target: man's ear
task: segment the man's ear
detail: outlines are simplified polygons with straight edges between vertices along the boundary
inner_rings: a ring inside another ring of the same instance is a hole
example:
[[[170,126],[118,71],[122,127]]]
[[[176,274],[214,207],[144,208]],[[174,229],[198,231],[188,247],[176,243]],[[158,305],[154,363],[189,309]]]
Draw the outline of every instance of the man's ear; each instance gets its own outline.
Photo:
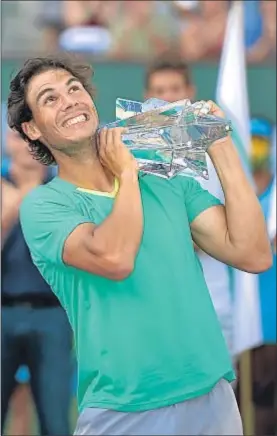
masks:
[[[30,120],[32,121],[22,123],[21,128],[22,126],[23,131],[28,137],[31,140],[37,140],[42,136],[40,131],[35,124],[33,120]]]

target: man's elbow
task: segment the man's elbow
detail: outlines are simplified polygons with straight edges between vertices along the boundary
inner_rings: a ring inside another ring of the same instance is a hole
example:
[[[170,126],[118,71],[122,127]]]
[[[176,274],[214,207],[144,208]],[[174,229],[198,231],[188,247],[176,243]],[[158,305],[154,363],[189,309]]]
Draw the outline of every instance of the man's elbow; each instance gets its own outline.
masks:
[[[240,263],[240,264],[239,268],[247,272],[255,274],[261,273],[266,271],[272,267],[273,263],[273,257],[270,248],[265,250],[256,252],[248,253],[248,256],[245,256],[243,260]]]
[[[134,269],[134,262],[133,260],[129,258],[129,259],[122,256],[118,256],[117,258],[111,259],[109,261],[109,265],[107,273],[107,277],[111,280],[116,281],[122,281],[128,278],[132,273]]]

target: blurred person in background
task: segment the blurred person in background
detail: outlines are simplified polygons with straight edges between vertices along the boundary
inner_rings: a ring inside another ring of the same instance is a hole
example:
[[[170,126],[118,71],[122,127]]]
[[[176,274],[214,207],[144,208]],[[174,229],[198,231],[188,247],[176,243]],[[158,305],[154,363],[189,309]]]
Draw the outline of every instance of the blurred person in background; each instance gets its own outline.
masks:
[[[267,271],[259,274],[259,289],[262,320],[262,324],[264,327],[264,345],[253,350],[253,399],[256,411],[256,429],[255,434],[269,436],[277,433],[276,411],[277,379],[277,356],[276,333],[276,294],[277,290],[276,275],[276,235],[275,237],[273,263],[272,267]],[[269,121],[260,117],[252,118],[251,127],[252,138],[251,157],[253,174],[258,196],[266,219],[268,218],[272,188],[273,190],[274,176],[271,161],[271,145],[272,127]]]
[[[207,59],[217,58],[220,54],[224,38],[229,2],[224,0],[220,1],[216,0],[194,1],[175,1],[173,3],[179,16],[179,23],[181,30],[181,55],[184,60],[192,62]]]
[[[146,75],[145,88],[145,98],[155,97],[170,102],[186,99],[194,101],[196,93],[196,89],[193,83],[189,66],[181,61],[165,59],[155,63],[150,66]],[[232,333],[233,329],[232,318],[231,287],[229,271],[229,267],[206,254],[195,245],[195,248],[202,265],[206,282],[210,293],[230,354],[234,360],[232,348]],[[212,171],[212,164],[208,159],[210,179],[206,180],[199,178],[201,185],[215,195],[219,193],[214,191],[214,181],[211,177],[216,177],[217,181],[216,187],[220,186],[216,173]],[[224,202],[224,198],[222,190],[220,190],[220,200]]]
[[[59,37],[61,33],[64,29],[66,24],[64,19],[63,12],[63,5],[64,1],[60,0],[44,0],[40,2],[41,6],[41,10],[38,16],[36,21],[38,26],[42,29],[43,33],[43,45],[42,49],[46,52],[58,51],[59,46]]]
[[[66,29],[61,35],[59,41],[60,48],[66,51],[71,51],[80,53],[84,53],[107,56],[111,48],[111,37],[109,24],[114,22],[115,15],[119,2],[117,1],[101,1],[65,0],[63,3],[63,16]]]
[[[114,11],[118,6],[119,1],[111,1],[107,0],[103,1],[85,0],[64,0],[62,5],[63,9],[63,17],[66,27],[85,26],[94,26],[107,27],[108,22],[113,19],[114,15]]]
[[[133,1],[120,1],[116,16],[109,22],[109,27],[112,39],[112,45],[110,57],[117,59],[135,59],[140,60],[151,59],[154,54],[158,56],[167,51],[174,48],[177,52],[177,48],[179,41],[179,32],[171,2],[161,1],[143,1],[135,0]]]
[[[220,54],[223,42],[228,11],[232,1],[204,0],[206,1],[184,1],[176,0],[173,2],[179,17],[179,22],[181,30],[181,49],[182,57],[188,61],[198,61],[204,59],[212,59],[217,58]],[[276,56],[276,0],[248,0],[243,2],[244,10],[244,20],[245,42],[247,53],[247,59],[251,62],[261,62],[269,58],[274,59]]]
[[[15,403],[14,407],[15,417],[14,427],[11,434],[26,432],[30,425],[30,415],[27,408],[30,404],[29,392],[27,386],[29,381],[37,411],[42,435],[66,435],[70,434],[69,423],[69,407],[71,396],[72,358],[71,354],[72,344],[72,333],[63,308],[33,263],[27,246],[24,239],[19,221],[19,208],[22,200],[31,189],[48,181],[51,177],[47,168],[31,157],[27,144],[17,133],[9,130],[7,134],[7,152],[10,158],[8,173],[2,181],[2,287],[1,292],[2,314],[1,345],[1,423],[2,433],[11,397],[15,390]],[[28,374],[21,365],[27,365],[30,372],[30,379]],[[19,421],[26,413],[25,422]]]

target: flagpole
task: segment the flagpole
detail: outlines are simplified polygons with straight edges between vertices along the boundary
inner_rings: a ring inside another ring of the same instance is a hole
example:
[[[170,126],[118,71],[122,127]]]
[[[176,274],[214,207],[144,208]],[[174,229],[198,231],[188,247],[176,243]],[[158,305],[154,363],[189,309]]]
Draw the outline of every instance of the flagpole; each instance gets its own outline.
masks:
[[[240,395],[240,406],[244,432],[244,436],[254,436],[255,432],[255,418],[253,405],[252,398],[253,398],[252,393],[252,355],[251,350],[247,350],[241,354],[239,362],[239,373]]]

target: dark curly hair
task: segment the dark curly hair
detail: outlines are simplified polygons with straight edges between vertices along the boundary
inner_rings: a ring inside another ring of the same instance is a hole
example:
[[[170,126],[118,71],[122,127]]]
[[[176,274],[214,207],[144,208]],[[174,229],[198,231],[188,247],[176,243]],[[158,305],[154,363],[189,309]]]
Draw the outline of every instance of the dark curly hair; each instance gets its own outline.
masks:
[[[57,69],[62,69],[69,72],[81,82],[86,91],[94,98],[94,89],[92,85],[92,81],[93,71],[90,65],[82,63],[75,57],[67,55],[59,56],[55,57],[54,56],[31,58],[24,63],[23,67],[12,80],[10,84],[10,92],[7,105],[8,113],[8,124],[10,128],[18,132],[23,139],[27,142],[31,153],[35,159],[46,165],[56,164],[55,159],[50,150],[39,140],[31,141],[22,129],[22,123],[30,121],[33,117],[32,113],[26,101],[26,95],[28,84],[33,77],[48,70]]]

